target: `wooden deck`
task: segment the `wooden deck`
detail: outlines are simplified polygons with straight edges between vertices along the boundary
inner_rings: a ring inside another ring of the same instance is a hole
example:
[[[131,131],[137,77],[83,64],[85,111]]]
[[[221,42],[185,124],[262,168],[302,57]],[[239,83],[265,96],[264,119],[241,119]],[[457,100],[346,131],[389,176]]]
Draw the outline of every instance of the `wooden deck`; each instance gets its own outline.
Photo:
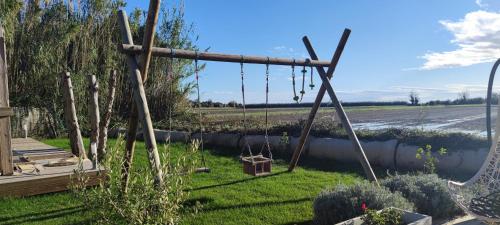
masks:
[[[11,196],[28,196],[47,193],[63,191],[67,190],[74,172],[73,171],[77,168],[79,159],[72,154],[54,146],[47,145],[34,139],[28,138],[21,138],[12,140],[13,161],[15,166],[15,172],[13,176],[0,176],[0,197]],[[82,165],[89,179],[88,185],[96,185],[103,176],[103,171],[93,168],[92,162],[87,159],[82,161]]]

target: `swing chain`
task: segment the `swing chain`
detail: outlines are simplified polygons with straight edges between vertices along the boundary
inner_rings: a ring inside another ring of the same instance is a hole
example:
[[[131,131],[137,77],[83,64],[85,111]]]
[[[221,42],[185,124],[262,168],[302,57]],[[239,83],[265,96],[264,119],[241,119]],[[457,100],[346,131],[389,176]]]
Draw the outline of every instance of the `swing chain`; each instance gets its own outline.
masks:
[[[265,143],[262,147],[259,154],[262,156],[262,153],[265,147],[267,149],[269,156],[269,157],[272,161],[272,154],[269,141],[268,130],[268,110],[269,82],[269,67],[270,61],[268,56],[268,62],[266,65],[266,93],[265,112]]]
[[[174,92],[173,89],[174,82],[173,67],[175,51],[172,47],[171,49],[170,66],[167,76],[169,77],[167,78],[170,82],[169,87],[169,96],[172,100]],[[169,126],[168,143],[170,146],[171,142],[172,124],[172,111],[173,105],[175,101],[171,101],[169,105],[169,115],[168,113],[169,121]]]
[[[200,151],[203,168],[204,166],[206,169],[206,163],[205,158],[203,153],[204,151],[203,131],[204,129],[202,121],[201,103],[200,98],[199,78],[198,56],[198,53],[199,52],[195,51],[195,75],[197,91],[197,100],[199,119],[200,139],[200,145],[201,151]]]
[[[295,80],[295,64],[296,60],[294,59],[293,58],[292,71],[292,79],[293,93],[294,95],[293,100],[297,102],[298,104],[299,102],[299,98],[296,93]]]
[[[310,70],[310,82],[309,86],[311,89],[312,90],[313,90],[315,86],[313,82],[313,68],[311,65]]]
[[[240,158],[243,158],[243,154],[246,148],[248,150],[252,164],[254,163],[254,158],[250,146],[246,137],[247,133],[247,129],[246,110],[245,96],[244,79],[244,57],[245,56],[241,55],[240,69],[241,81],[242,100],[243,118],[243,134],[242,138],[244,142],[240,156]]]

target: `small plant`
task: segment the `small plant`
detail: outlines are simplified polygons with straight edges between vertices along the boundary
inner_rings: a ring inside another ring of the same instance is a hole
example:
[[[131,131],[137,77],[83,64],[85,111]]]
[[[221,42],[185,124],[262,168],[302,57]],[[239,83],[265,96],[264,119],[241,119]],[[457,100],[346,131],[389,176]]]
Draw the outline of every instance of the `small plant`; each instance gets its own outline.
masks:
[[[196,211],[199,206],[190,207],[183,204],[189,193],[185,191],[189,186],[191,175],[194,171],[197,160],[195,153],[199,147],[195,141],[177,157],[170,157],[171,147],[167,145],[164,152],[161,156],[163,177],[163,184],[156,186],[149,166],[134,167],[130,173],[129,187],[127,192],[122,191],[121,173],[123,164],[124,143],[123,138],[119,138],[114,146],[108,153],[102,164],[106,172],[105,177],[96,188],[86,189],[85,185],[88,180],[81,166],[75,171],[71,188],[78,202],[83,203],[85,207],[96,212],[96,223],[103,224],[178,224],[182,210],[187,212]]]
[[[380,187],[373,183],[367,182],[362,182],[351,186],[339,185],[332,190],[323,191],[315,200],[313,205],[314,211],[314,224],[329,224],[327,225],[333,224],[363,215],[367,208],[378,210],[390,207],[394,207],[407,210],[413,210],[414,206],[403,197],[401,193],[397,192],[392,193],[391,191],[384,187]]]
[[[284,145],[288,145],[289,143],[289,137],[287,132],[283,132],[281,137],[280,139],[280,143]]]
[[[403,224],[402,217],[403,212],[394,208],[390,208],[379,211],[370,209],[366,209],[365,213],[366,214],[362,216],[362,220],[363,220],[365,225],[401,225]]]
[[[417,149],[416,158],[420,160],[424,159],[425,157],[424,168],[424,173],[431,174],[436,173],[436,165],[439,161],[437,157],[433,155],[432,149],[432,145],[426,145],[424,150],[422,147]],[[447,149],[442,147],[436,152],[440,155],[438,156],[442,156],[447,153]]]

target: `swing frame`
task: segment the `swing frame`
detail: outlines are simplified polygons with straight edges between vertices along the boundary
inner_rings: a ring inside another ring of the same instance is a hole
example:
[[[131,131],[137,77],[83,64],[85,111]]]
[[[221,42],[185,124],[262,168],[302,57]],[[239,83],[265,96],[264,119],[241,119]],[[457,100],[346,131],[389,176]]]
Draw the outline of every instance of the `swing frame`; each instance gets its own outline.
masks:
[[[289,171],[293,171],[297,164],[310,131],[311,127],[324,95],[327,91],[345,128],[360,162],[369,180],[374,181],[378,185],[377,179],[344,110],[329,81],[337,65],[350,33],[350,29],[345,29],[331,61],[320,61],[306,35],[302,40],[312,59],[295,59],[255,56],[192,51],[179,49],[153,47],[154,28],[156,24],[159,9],[154,7],[157,1],[151,1],[147,19],[143,45],[134,45],[126,14],[124,10],[119,10],[119,22],[123,44],[118,46],[118,50],[127,57],[127,61],[134,98],[132,112],[136,108],[139,120],[143,123],[144,137],[151,166],[158,184],[162,183],[162,173],[152,125],[143,84],[147,75],[150,56],[198,60],[253,64],[281,65],[315,67],[322,80],[322,84],[301,135],[289,165]],[[127,139],[127,150],[125,162],[123,186],[125,190],[128,182],[127,174],[130,168],[134,149],[134,136],[129,135],[131,145]],[[138,120],[133,120],[134,113],[131,113],[128,134],[136,133]],[[147,63],[138,64],[138,56]]]

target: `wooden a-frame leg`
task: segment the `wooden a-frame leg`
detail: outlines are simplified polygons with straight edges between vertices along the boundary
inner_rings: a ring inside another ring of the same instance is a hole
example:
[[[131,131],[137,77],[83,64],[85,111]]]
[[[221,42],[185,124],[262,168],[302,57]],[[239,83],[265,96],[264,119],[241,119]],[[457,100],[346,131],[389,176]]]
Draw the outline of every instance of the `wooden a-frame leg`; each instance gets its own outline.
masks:
[[[143,84],[143,81],[136,57],[132,55],[126,55],[129,72],[130,80],[132,86],[134,102],[137,107],[138,117],[142,124],[144,138],[149,160],[155,179],[155,184],[158,186],[163,184],[163,176],[161,168],[160,160],[156,144],[156,142],[146,97]],[[126,13],[124,11],[120,10],[118,15],[122,39],[125,44],[132,43],[132,37]]]
[[[322,87],[326,87],[325,88],[329,95],[339,116],[343,126],[345,128],[350,140],[353,142],[354,149],[363,168],[369,180],[373,181],[379,185],[376,177],[364,152],[362,147],[355,133],[345,112],[332,87],[330,83],[326,73],[322,67],[316,67],[318,73],[322,80]],[[303,41],[306,46],[309,52],[315,52],[307,37],[304,37]]]
[[[298,144],[296,148],[293,153],[289,166],[288,171],[293,171],[295,167],[296,167],[308,136],[310,132],[311,127],[317,112],[321,104],[323,97],[326,92],[326,88],[322,85],[319,90],[314,103],[313,107],[312,107],[306,123],[301,133]],[[326,74],[329,79],[332,77],[339,60],[342,53],[351,31],[349,29],[345,29],[339,42],[333,57],[330,65]],[[312,60],[318,60],[318,58],[314,51],[309,51]],[[307,45],[310,42],[306,41],[307,37],[303,38],[305,44]]]

